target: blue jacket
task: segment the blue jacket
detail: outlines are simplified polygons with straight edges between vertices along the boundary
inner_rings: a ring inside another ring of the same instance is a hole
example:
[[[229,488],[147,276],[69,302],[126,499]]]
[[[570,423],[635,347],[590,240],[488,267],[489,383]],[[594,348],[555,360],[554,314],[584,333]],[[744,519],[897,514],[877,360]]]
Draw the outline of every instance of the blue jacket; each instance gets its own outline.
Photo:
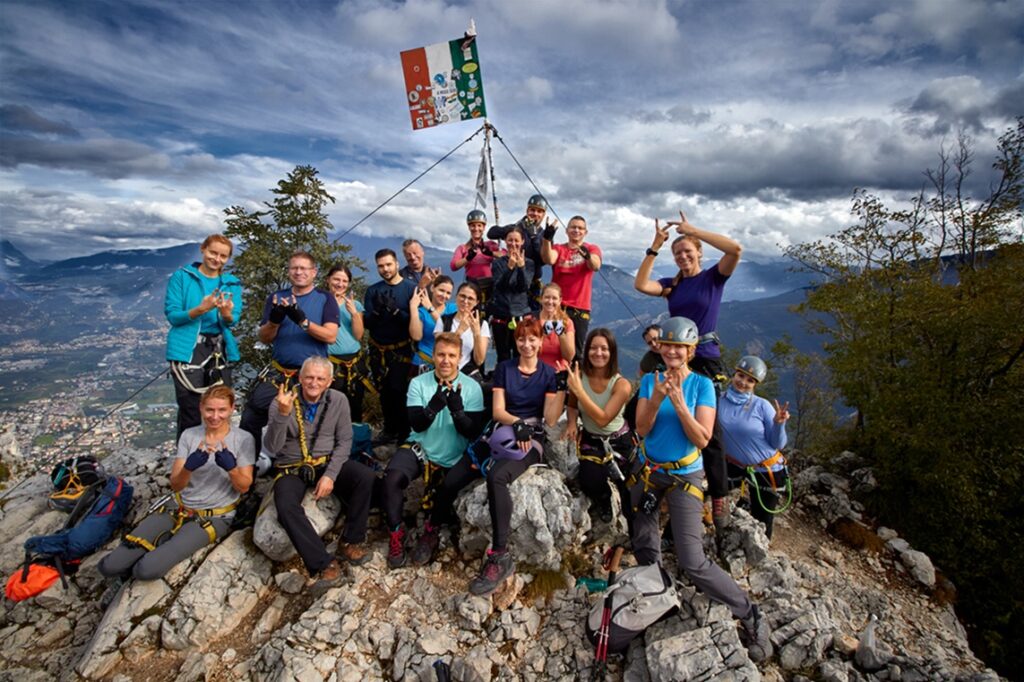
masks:
[[[197,263],[183,267],[172,274],[167,286],[165,298],[165,316],[171,326],[168,333],[166,355],[167,361],[189,362],[192,358],[193,350],[198,340],[202,323],[201,316],[191,320],[188,311],[201,303],[203,296],[203,290]],[[219,290],[229,292],[234,302],[233,319],[229,324],[220,319],[221,331],[228,361],[234,362],[240,359],[239,347],[230,330],[240,318],[242,313],[242,292],[241,283],[234,275],[222,273]]]

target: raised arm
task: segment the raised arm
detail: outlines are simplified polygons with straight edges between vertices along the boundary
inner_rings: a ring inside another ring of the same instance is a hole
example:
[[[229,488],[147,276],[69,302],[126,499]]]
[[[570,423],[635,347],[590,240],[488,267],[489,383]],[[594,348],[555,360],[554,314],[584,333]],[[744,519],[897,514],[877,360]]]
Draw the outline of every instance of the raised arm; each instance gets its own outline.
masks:
[[[668,225],[676,227],[677,234],[688,236],[693,236],[717,249],[725,254],[718,264],[719,273],[727,277],[733,273],[741,258],[742,248],[738,242],[724,235],[697,228],[688,221],[682,211],[680,211],[680,221],[669,221]]]
[[[645,255],[637,272],[634,281],[634,288],[644,294],[655,296],[662,296],[664,289],[657,280],[651,279],[653,268],[657,253],[668,239],[669,233],[668,228],[661,228],[659,219],[655,219],[655,232],[651,247]],[[653,256],[651,252],[656,252]]]

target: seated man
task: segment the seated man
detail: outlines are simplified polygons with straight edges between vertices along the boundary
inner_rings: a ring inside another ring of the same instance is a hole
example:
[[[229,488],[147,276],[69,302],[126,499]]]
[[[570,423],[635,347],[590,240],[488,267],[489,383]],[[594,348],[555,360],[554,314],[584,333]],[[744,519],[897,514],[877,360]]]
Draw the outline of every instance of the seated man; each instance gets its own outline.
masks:
[[[430,512],[412,557],[416,564],[426,564],[432,560],[438,546],[439,526],[454,521],[454,501],[460,490],[479,476],[466,455],[467,444],[481,433],[487,417],[479,383],[457,370],[462,348],[461,339],[450,331],[436,334],[433,352],[434,371],[417,376],[410,382],[407,400],[407,412],[412,431],[405,444],[394,454],[387,467],[384,480],[384,501],[388,526],[391,530],[388,564],[393,569],[406,564],[405,533],[402,523],[404,492],[412,480],[421,475],[425,478],[424,509]]]
[[[310,575],[319,575],[323,582],[336,582],[342,574],[338,559],[332,558],[304,512],[302,502],[307,488],[314,486],[316,500],[335,492],[345,508],[346,520],[337,556],[356,566],[370,558],[361,545],[365,538],[374,473],[370,468],[349,458],[352,441],[352,426],[347,398],[341,393],[329,388],[334,370],[328,358],[313,356],[303,361],[299,374],[300,390],[296,393],[280,385],[275,406],[271,411],[263,446],[275,455],[275,467],[279,476],[274,483],[273,494],[279,521],[301,557]]]

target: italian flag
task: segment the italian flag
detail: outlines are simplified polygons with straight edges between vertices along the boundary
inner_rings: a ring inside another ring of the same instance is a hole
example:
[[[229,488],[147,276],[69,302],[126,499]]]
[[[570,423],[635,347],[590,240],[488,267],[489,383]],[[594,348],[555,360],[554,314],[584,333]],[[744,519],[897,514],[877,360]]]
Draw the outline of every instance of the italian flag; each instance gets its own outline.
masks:
[[[406,95],[413,129],[420,129],[457,121],[486,117],[483,88],[475,37],[458,39],[414,49],[402,51],[401,58],[406,87]]]

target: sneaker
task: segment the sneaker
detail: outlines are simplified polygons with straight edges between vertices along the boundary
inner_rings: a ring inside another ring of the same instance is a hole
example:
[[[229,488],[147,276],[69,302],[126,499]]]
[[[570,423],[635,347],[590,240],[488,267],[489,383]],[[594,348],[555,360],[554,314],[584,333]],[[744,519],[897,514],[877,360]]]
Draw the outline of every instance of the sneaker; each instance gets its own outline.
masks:
[[[434,558],[439,545],[439,530],[436,528],[424,528],[412,553],[412,559],[415,564],[420,565],[425,565],[431,563]]]
[[[369,552],[363,547],[362,543],[353,543],[343,542],[339,544],[338,553],[338,559],[346,562],[354,566],[358,566],[367,562],[370,558]]]
[[[469,589],[471,594],[479,596],[486,596],[491,594],[501,585],[504,580],[514,573],[514,562],[510,553],[506,550],[496,553],[489,549],[479,575],[470,582]]]
[[[388,552],[387,561],[389,568],[395,569],[405,566],[407,559],[407,555],[404,544],[405,542],[405,530],[401,526],[390,532],[389,550]]]
[[[712,498],[712,518],[716,532],[721,532],[730,525],[731,516],[730,503],[729,498]]]
[[[741,622],[743,627],[740,638],[743,643],[747,648],[749,658],[756,664],[768,660],[774,653],[770,637],[771,633],[769,624],[761,615],[757,605],[753,605],[751,616]]]

